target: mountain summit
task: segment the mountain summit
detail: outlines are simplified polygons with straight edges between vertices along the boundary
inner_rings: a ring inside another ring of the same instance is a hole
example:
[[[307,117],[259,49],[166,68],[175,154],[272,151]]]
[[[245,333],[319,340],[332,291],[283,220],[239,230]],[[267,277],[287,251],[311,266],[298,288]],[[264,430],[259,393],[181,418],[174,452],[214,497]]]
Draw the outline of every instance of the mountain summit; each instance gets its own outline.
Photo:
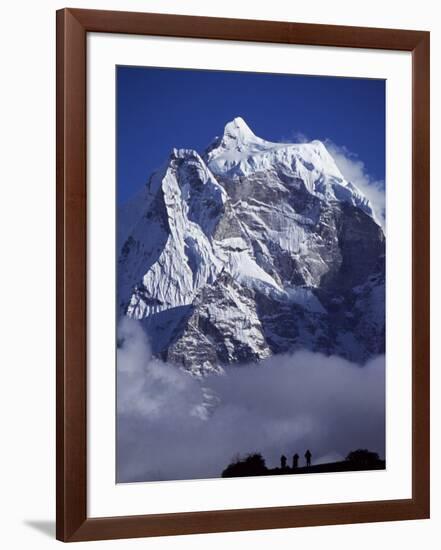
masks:
[[[385,242],[383,231],[374,218],[369,201],[353,184],[345,180],[324,144],[318,141],[299,144],[269,142],[256,136],[242,118],[238,117],[226,124],[222,137],[216,138],[202,155],[190,149],[174,149],[165,165],[152,176],[146,187],[119,212],[119,237],[118,294],[120,314],[139,319],[150,337],[154,353],[199,375],[221,369],[222,365],[255,362],[274,354],[306,349],[327,354],[336,354],[361,363],[384,350],[384,264]]]
[[[245,144],[250,143],[259,139],[253,133],[245,121],[240,117],[235,117],[232,121],[228,122],[225,126],[223,137],[223,141],[226,143],[230,142],[234,142],[245,145]]]
[[[327,200],[335,200],[349,202],[361,208],[368,214],[373,217],[373,211],[367,198],[351,183],[346,181],[324,144],[318,140],[301,144],[269,142],[256,136],[240,116],[226,124],[223,136],[215,140],[205,153],[204,159],[212,172],[220,176],[225,175],[233,179],[249,176],[254,173],[275,170],[297,177],[303,181],[309,192],[318,196],[323,196]]]

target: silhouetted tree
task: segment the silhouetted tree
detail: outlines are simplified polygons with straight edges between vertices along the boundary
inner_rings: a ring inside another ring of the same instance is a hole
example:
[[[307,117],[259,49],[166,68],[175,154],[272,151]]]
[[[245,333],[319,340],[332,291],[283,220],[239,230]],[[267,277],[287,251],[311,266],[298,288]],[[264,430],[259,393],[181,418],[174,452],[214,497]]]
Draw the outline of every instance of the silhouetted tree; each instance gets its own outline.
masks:
[[[361,466],[368,466],[376,464],[380,460],[378,453],[370,451],[366,449],[359,449],[352,451],[347,455],[346,460],[354,464]]]
[[[255,453],[247,455],[244,459],[238,458],[227,467],[222,473],[222,477],[231,477],[254,476],[263,475],[268,472],[264,459],[260,453]]]
[[[280,459],[281,467],[283,469],[287,468],[286,467],[287,459],[285,455],[282,455]]]

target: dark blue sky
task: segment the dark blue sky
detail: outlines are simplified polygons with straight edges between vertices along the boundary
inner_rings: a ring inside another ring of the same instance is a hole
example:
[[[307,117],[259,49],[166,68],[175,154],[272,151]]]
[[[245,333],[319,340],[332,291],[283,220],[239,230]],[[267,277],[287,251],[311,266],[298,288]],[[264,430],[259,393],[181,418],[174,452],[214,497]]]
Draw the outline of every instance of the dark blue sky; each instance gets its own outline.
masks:
[[[385,178],[385,80],[265,74],[234,72],[151,68],[146,67],[117,67],[117,170],[118,202],[124,202],[145,183],[152,172],[166,160],[172,148],[192,148],[202,152],[215,136],[221,134],[226,123],[237,116],[242,116],[256,135],[271,141],[296,141],[296,134],[301,133],[310,139],[331,140],[340,146],[344,145],[365,163],[366,171],[376,180]]]

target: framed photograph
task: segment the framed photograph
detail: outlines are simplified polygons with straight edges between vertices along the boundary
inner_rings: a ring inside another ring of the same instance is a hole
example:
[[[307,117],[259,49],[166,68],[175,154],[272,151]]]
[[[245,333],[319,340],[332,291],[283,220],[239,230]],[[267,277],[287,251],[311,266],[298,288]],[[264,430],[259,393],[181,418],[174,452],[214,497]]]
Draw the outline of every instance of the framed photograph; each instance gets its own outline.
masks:
[[[73,541],[429,518],[429,32],[71,9],[57,11],[57,539]]]

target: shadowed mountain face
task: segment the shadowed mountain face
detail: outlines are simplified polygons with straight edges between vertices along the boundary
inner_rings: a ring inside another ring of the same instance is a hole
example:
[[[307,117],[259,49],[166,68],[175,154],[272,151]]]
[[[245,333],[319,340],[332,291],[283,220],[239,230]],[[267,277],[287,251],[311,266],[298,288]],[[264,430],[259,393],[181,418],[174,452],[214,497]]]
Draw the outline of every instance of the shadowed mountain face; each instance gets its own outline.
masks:
[[[352,183],[345,180],[324,145],[319,141],[303,144],[271,143],[255,136],[242,119],[238,118],[227,124],[223,136],[217,138],[202,156],[192,150],[174,150],[163,167],[152,175],[148,183],[133,200],[121,208],[118,221],[119,231],[118,297],[119,313],[140,320],[149,336],[156,355],[183,366],[196,375],[218,370],[225,364],[255,362],[272,355],[306,349],[327,354],[336,354],[360,363],[384,351],[385,338],[384,284],[385,262],[385,238],[368,201]]]

